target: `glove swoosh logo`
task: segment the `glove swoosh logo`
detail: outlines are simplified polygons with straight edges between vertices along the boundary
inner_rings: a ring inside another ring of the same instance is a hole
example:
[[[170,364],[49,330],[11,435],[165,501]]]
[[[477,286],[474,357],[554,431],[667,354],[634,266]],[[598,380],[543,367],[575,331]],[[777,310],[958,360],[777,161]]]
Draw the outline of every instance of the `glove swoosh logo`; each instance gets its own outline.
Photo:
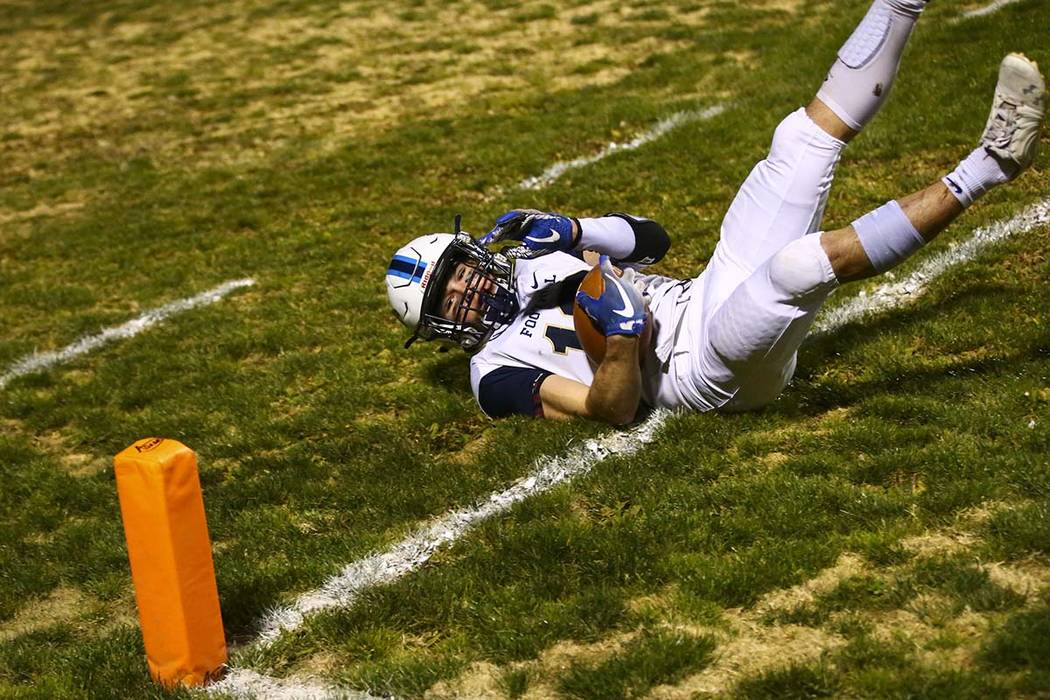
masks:
[[[625,293],[620,283],[616,280],[615,285],[616,289],[624,305],[622,308],[613,310],[616,314],[626,318],[631,318],[635,315],[635,311],[633,305]]]
[[[545,237],[528,236],[527,239],[535,243],[553,243],[557,242],[561,239],[561,235],[554,229],[550,229],[550,235]]]

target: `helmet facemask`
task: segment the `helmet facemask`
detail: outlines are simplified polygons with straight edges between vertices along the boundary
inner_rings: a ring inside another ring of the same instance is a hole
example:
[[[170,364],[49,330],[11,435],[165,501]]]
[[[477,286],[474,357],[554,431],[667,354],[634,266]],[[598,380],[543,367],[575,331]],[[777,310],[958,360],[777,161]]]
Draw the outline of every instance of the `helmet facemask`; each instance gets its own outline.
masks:
[[[422,315],[415,336],[426,340],[438,339],[457,345],[468,351],[477,350],[486,342],[496,328],[513,320],[519,309],[512,282],[512,264],[505,257],[481,246],[468,234],[457,231],[455,238],[437,262],[434,272],[423,298]],[[457,308],[451,321],[442,314],[447,286],[451,276],[461,263],[466,265],[470,272]],[[480,318],[468,323],[466,318],[473,311],[481,314]]]

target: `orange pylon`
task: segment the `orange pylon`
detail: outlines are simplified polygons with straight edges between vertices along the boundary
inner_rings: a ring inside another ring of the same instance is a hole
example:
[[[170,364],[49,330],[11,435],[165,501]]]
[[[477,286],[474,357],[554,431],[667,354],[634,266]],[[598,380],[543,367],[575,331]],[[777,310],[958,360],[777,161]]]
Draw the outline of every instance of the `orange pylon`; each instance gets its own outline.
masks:
[[[195,452],[175,440],[150,438],[137,442],[115,456],[114,465],[132,575],[147,660],[152,677],[166,686],[203,684],[220,672],[228,658]]]

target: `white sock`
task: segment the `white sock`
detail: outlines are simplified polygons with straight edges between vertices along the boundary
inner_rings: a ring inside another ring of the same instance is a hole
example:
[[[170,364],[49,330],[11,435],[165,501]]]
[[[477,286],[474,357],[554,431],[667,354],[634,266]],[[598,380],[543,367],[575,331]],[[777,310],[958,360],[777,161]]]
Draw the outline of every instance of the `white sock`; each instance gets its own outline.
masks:
[[[896,75],[902,53],[913,28],[926,3],[921,0],[875,0],[861,22],[840,50],[837,58],[817,95],[840,119],[853,129],[859,131],[870,121],[886,99]]]
[[[962,160],[955,170],[941,179],[949,190],[960,202],[966,208],[992,188],[1009,181],[1017,168],[1011,163],[1001,161],[986,151],[985,147],[978,147]]]

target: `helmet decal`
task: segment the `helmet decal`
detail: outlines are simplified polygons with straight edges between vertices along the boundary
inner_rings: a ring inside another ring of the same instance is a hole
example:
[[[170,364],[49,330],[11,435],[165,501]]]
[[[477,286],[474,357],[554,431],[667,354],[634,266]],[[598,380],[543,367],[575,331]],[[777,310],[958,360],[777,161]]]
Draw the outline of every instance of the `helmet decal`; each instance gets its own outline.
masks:
[[[392,260],[389,268],[387,272],[388,275],[408,280],[407,284],[421,281],[424,270],[427,268],[427,263],[422,260],[421,257],[414,260],[408,257],[401,255],[395,255]]]

